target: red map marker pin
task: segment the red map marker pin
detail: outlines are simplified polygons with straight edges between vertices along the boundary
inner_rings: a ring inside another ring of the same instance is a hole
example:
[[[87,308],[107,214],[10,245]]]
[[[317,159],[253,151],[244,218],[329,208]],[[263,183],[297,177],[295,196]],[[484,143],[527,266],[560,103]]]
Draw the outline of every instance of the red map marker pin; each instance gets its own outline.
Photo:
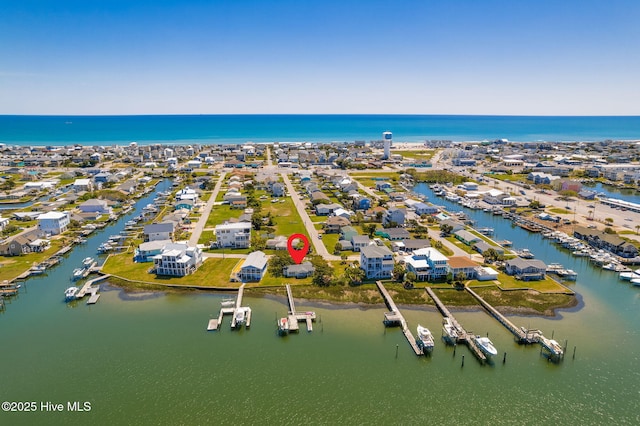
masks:
[[[287,248],[290,255],[296,264],[300,264],[308,252],[309,248],[309,241],[305,235],[301,234],[292,234],[288,239],[287,244]],[[293,242],[297,239],[302,241],[304,245],[301,250],[296,250],[293,246]]]

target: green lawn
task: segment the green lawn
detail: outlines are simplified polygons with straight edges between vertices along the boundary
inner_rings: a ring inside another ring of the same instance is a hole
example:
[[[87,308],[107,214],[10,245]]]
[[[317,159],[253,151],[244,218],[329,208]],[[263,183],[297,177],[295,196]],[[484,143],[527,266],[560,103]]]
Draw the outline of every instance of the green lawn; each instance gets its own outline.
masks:
[[[330,254],[333,254],[334,250],[334,248],[339,239],[340,235],[340,234],[335,233],[331,233],[329,234],[322,234],[322,241],[325,246],[327,250]]]
[[[507,275],[503,273],[499,273],[498,280],[500,283],[500,287],[504,289],[519,289],[526,288],[536,290],[543,293],[548,293],[567,292],[566,288],[560,285],[554,280],[547,276],[543,281],[526,281],[516,280],[514,276]],[[469,283],[469,286],[486,286],[488,282],[484,282],[475,280]]]
[[[220,224],[231,218],[239,218],[244,211],[240,209],[233,209],[227,204],[223,205],[214,205],[206,222],[205,227],[210,228]]]
[[[19,276],[32,267],[34,263],[39,263],[50,257],[61,249],[63,245],[62,239],[56,239],[51,241],[51,247],[42,253],[31,253],[19,256],[5,257],[0,257],[0,281],[5,280],[11,280]]]
[[[154,284],[173,284],[207,286],[221,286],[236,287],[237,283],[230,283],[229,279],[233,268],[241,259],[227,259],[209,258],[205,259],[202,266],[193,274],[183,277],[159,277],[153,274],[147,272],[154,265],[150,262],[142,263],[134,263],[132,253],[121,253],[123,254],[111,255],[103,267],[102,272],[132,280],[146,282]]]
[[[436,149],[425,149],[423,150],[392,150],[390,154],[399,154],[406,158],[414,159],[419,160],[430,160],[434,156]]]
[[[444,238],[448,241],[454,244],[459,248],[470,254],[473,254],[477,252],[474,250],[469,246],[465,244],[451,235],[447,237]]]
[[[549,208],[548,211],[552,213],[559,214],[569,214],[573,213],[572,211],[561,208],[553,207],[555,208]]]

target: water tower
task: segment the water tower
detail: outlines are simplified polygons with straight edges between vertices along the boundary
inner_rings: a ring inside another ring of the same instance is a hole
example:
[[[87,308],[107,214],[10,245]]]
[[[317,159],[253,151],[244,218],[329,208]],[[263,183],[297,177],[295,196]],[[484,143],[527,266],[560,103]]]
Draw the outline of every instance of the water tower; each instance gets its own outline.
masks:
[[[390,157],[390,149],[392,145],[392,132],[387,131],[382,133],[383,139],[384,155],[384,159],[389,159]]]

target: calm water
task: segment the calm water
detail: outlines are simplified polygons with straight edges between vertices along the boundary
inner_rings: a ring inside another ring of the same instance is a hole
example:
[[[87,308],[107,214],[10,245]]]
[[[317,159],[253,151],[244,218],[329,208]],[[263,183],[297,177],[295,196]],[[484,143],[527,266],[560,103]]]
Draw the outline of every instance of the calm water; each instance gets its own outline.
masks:
[[[510,222],[483,212],[469,211],[480,225],[495,227],[498,238],[507,238],[529,248],[544,262],[559,262],[579,272],[578,282],[572,285],[585,304],[580,309],[561,313],[562,318],[512,317],[517,324],[539,329],[561,341],[568,339],[569,355],[559,366],[545,361],[537,346],[525,347],[515,344],[510,334],[482,311],[457,313],[458,320],[479,334],[489,333],[500,354],[494,365],[480,366],[464,346],[454,351],[439,341],[431,358],[415,358],[399,330],[383,330],[383,306],[367,309],[308,306],[298,301],[300,310],[313,309],[321,317],[313,332],[279,338],[275,332],[275,318],[286,312],[284,300],[265,298],[245,298],[253,313],[252,330],[229,331],[228,318],[220,333],[205,332],[208,319],[217,312],[221,296],[209,294],[161,295],[133,301],[117,290],[104,291],[97,306],[64,304],[63,295],[72,270],[86,255],[93,255],[98,244],[123,227],[126,218],[97,235],[46,276],[29,281],[22,294],[10,304],[0,319],[3,371],[0,401],[91,401],[91,413],[0,413],[0,424],[203,424],[208,423],[311,424],[472,424],[494,422],[500,424],[638,424],[638,374],[640,289],[618,281],[614,274],[594,269],[585,261],[569,256],[538,236],[510,226]],[[420,322],[440,335],[441,316],[429,307],[416,307],[404,312],[412,329]],[[417,186],[418,191],[431,194],[427,186]],[[506,365],[501,362],[504,351],[508,353]],[[140,200],[138,210],[149,201]],[[570,357],[576,345],[576,360]]]
[[[229,143],[289,141],[344,141],[380,139],[383,131],[393,131],[395,140],[413,142],[429,139],[443,139],[461,141],[505,138],[515,141],[592,141],[611,139],[640,139],[640,116],[622,117],[539,117],[503,116],[411,115],[188,115],[166,116],[8,116],[0,116],[0,143],[26,145],[73,144],[105,145],[135,141],[141,143]]]

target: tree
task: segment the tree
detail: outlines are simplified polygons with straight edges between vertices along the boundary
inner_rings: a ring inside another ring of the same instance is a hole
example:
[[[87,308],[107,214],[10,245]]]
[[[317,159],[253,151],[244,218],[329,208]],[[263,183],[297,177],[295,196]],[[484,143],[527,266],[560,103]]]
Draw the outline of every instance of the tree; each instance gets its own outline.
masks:
[[[318,286],[325,287],[331,285],[333,282],[334,269],[330,266],[326,260],[319,256],[312,256],[310,260],[315,269],[315,271],[312,277],[312,284]]]
[[[344,264],[345,264],[348,258],[347,254],[345,253],[343,253],[339,256],[341,256],[341,263]]]
[[[343,277],[346,281],[348,285],[353,286],[361,284],[365,277],[365,271],[358,267],[349,266],[345,269]]]
[[[362,228],[365,233],[366,234],[370,237],[373,237],[377,228],[376,224],[364,224],[366,225],[362,225]]]
[[[272,276],[277,277],[281,277],[283,274],[283,268],[294,263],[288,253],[280,251],[278,251],[268,260],[268,271]]]
[[[408,272],[407,274],[406,272],[405,279],[406,281],[412,284],[416,282],[417,280],[417,275],[413,272]]]
[[[637,236],[638,234],[639,229],[640,231],[640,225],[636,225],[635,227],[636,233]]]
[[[397,282],[401,282],[403,279],[406,272],[406,271],[405,267],[401,264],[400,263],[396,263],[393,268],[392,274],[393,280]]]
[[[482,255],[487,262],[492,262],[498,259],[499,255],[497,251],[493,248],[489,248],[482,253]]]
[[[448,236],[451,232],[453,230],[453,226],[449,224],[445,223],[444,223],[440,225],[440,229],[442,233],[446,236]]]
[[[337,255],[342,251],[342,245],[338,242],[336,242],[336,243],[333,250],[334,254]]]
[[[613,218],[608,217],[603,220],[609,225],[613,225],[614,220],[613,219]]]

